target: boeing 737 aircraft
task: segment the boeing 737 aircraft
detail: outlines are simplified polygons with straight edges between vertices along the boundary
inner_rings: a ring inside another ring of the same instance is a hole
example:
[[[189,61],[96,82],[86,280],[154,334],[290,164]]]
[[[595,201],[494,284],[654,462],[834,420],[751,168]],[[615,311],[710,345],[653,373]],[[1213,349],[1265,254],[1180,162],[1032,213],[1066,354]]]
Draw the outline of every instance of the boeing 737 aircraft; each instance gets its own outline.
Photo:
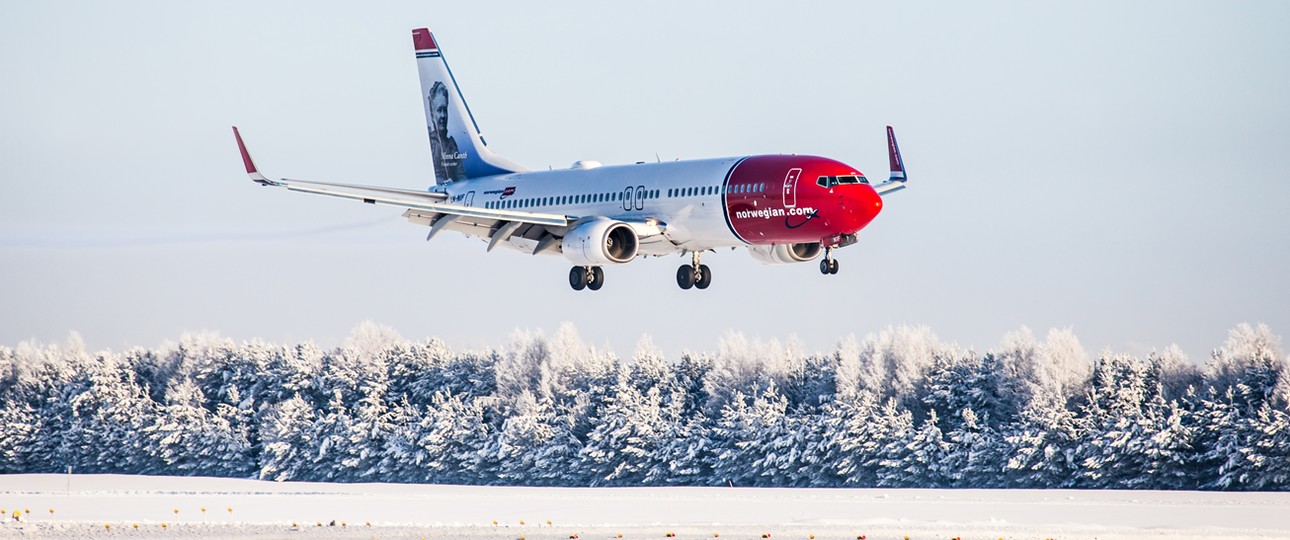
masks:
[[[494,153],[486,144],[433,35],[425,28],[412,31],[436,181],[428,190],[394,188],[289,179],[267,179],[254,164],[236,127],[232,127],[248,175],[260,185],[404,208],[403,216],[413,223],[430,227],[427,241],[449,230],[485,239],[489,251],[500,246],[529,253],[562,255],[572,262],[568,283],[576,290],[599,290],[605,282],[603,267],[628,263],[638,257],[691,254],[691,262],[678,268],[675,281],[683,289],[707,289],[714,275],[700,260],[702,252],[745,246],[754,258],[766,264],[802,263],[823,255],[818,267],[823,274],[837,274],[839,266],[832,251],[856,243],[857,233],[877,216],[883,205],[882,196],[905,188],[905,170],[891,126],[886,127],[891,173],[888,180],[874,185],[856,168],[828,158],[800,155],[767,155],[609,166],[593,161],[579,161],[567,170],[530,171]]]

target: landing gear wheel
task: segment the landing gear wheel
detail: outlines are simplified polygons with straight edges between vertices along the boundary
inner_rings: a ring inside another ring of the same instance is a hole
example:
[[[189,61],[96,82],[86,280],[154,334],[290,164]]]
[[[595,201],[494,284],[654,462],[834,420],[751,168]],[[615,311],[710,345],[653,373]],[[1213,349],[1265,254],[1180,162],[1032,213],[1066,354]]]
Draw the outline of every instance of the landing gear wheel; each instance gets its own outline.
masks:
[[[830,275],[832,266],[829,259],[823,259],[820,261],[819,268],[820,272],[825,275]]]
[[[683,265],[678,268],[676,276],[677,282],[680,288],[684,290],[690,290],[695,284],[695,275],[693,267],[688,265]]]
[[[839,270],[839,262],[835,259],[831,259],[829,262],[829,274],[837,274]]]
[[[694,281],[694,286],[699,289],[706,289],[711,284],[712,276],[710,269],[707,265],[700,265],[699,268],[698,276]]]
[[[604,273],[602,267],[590,267],[589,276],[587,285],[588,289],[595,291],[600,289],[604,283]]]
[[[587,287],[588,283],[587,276],[587,272],[585,268],[576,266],[571,268],[569,275],[569,282],[571,287],[576,291],[580,291]]]

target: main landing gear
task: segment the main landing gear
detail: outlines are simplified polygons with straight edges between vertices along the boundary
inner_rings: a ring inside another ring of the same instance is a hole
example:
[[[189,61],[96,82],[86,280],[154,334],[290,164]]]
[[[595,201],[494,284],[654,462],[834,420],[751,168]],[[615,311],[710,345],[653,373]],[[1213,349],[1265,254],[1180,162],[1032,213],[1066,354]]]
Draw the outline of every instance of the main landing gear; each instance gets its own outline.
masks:
[[[571,268],[569,275],[569,282],[571,287],[575,290],[580,291],[586,288],[594,291],[600,289],[603,285],[605,279],[603,269],[598,266],[576,266]]]
[[[676,276],[678,285],[682,289],[687,290],[692,288],[705,289],[711,284],[712,278],[712,274],[710,268],[706,265],[700,264],[700,256],[699,252],[692,252],[692,263],[689,265],[683,265],[678,268]]]
[[[819,268],[822,274],[828,275],[833,274],[837,274],[839,269],[839,264],[837,260],[832,258],[831,253],[833,248],[829,247],[825,247],[825,256],[820,262]]]

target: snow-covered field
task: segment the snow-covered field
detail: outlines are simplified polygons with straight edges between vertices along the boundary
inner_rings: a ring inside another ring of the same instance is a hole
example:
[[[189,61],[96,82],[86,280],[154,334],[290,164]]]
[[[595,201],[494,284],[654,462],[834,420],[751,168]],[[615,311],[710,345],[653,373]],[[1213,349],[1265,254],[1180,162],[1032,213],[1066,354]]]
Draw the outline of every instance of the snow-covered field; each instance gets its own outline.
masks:
[[[570,539],[665,538],[669,532],[682,539],[719,538],[825,539],[940,538],[1290,538],[1290,493],[1155,492],[1151,491],[795,489],[742,488],[521,488],[380,484],[281,483],[234,479],[87,475],[0,475],[0,507],[6,514],[0,537],[79,538],[94,536],[244,538],[373,538]],[[24,511],[21,523],[11,520],[14,511]]]

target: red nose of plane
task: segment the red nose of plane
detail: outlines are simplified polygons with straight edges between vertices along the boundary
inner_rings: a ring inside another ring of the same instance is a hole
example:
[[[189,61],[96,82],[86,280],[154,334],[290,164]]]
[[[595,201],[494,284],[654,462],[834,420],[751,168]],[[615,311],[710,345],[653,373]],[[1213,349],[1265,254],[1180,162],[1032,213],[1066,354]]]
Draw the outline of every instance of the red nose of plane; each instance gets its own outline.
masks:
[[[849,192],[844,197],[844,205],[848,212],[850,220],[847,228],[852,232],[858,231],[868,225],[881,211],[883,204],[882,199],[870,185],[859,185],[845,191]]]

